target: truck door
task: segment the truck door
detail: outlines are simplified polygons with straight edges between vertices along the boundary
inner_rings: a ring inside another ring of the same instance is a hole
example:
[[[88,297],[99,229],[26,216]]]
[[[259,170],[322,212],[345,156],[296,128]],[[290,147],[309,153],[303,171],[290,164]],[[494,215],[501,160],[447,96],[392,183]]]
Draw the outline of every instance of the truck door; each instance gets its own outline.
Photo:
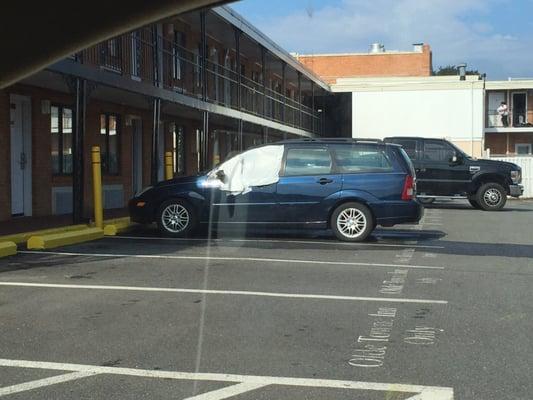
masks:
[[[434,195],[451,196],[463,194],[467,191],[467,188],[470,181],[470,173],[465,161],[459,158],[458,162],[452,162],[453,155],[456,155],[456,150],[448,142],[441,140],[424,139],[422,150],[420,154],[421,158],[420,166],[417,170],[417,190],[420,195]]]

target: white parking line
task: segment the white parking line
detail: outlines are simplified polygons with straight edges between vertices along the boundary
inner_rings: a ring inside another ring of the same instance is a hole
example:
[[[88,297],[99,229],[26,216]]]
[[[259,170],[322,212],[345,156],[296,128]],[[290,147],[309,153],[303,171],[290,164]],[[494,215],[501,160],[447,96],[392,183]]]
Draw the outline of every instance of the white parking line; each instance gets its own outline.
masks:
[[[412,246],[407,244],[394,244],[370,242],[364,243],[352,243],[336,241],[322,241],[290,240],[268,239],[229,239],[225,238],[211,239],[210,240],[202,238],[180,238],[158,237],[132,236],[109,236],[105,239],[117,239],[140,240],[176,241],[175,242],[183,241],[226,242],[255,242],[278,243],[309,244],[323,244],[337,246],[350,246],[354,247],[361,246],[369,246],[374,247],[378,246],[383,247],[410,247],[427,248],[440,249],[444,248],[443,246],[425,245]]]
[[[208,392],[183,399],[186,400],[221,400],[225,399],[244,393],[248,392],[267,386],[266,384],[247,382],[243,382],[238,384],[230,386]]]
[[[271,263],[304,264],[335,265],[365,267],[385,267],[387,268],[400,266],[396,264],[366,263],[358,262],[329,261],[290,259],[261,258],[243,257],[230,257],[208,256],[189,256],[165,255],[122,254],[100,253],[66,252],[45,251],[19,251],[18,254],[36,254],[47,255],[72,256],[82,256],[91,257],[112,258],[116,257],[125,258],[160,259],[195,260],[236,261],[267,262]],[[402,268],[423,269],[432,269],[443,270],[445,267],[435,266],[411,265],[402,265]]]
[[[32,381],[5,387],[0,388],[0,397],[17,393],[57,384],[79,379],[84,377],[93,376],[98,374],[97,372],[87,371],[78,371],[66,374],[55,376],[50,377]]]
[[[153,287],[121,286],[97,285],[54,284],[48,283],[18,282],[0,281],[0,286],[29,287],[46,288],[69,289],[104,290],[149,292],[172,293],[185,293],[223,295],[234,295],[253,296],[283,298],[331,300],[383,302],[398,303],[446,304],[449,302],[442,300],[419,299],[403,298],[370,297],[309,294],[301,294],[283,293],[228,290],[211,290],[197,289],[175,288]]]
[[[76,364],[46,362],[5,359],[0,359],[0,366],[52,370],[73,371],[89,373],[144,377],[150,378],[204,381],[227,382],[255,384],[263,386],[274,385],[298,387],[307,387],[354,390],[366,390],[405,393],[418,393],[425,396],[418,400],[453,400],[453,388],[404,384],[397,384],[373,382],[320,379],[244,375],[213,373],[199,373],[136,369],[132,368],[110,367]]]

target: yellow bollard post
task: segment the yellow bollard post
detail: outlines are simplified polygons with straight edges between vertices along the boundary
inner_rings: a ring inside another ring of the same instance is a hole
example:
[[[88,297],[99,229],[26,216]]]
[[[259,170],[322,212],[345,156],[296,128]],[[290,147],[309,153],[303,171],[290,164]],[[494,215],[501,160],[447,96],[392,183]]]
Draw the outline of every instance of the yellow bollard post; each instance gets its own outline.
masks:
[[[103,229],[103,217],[102,194],[101,162],[100,150],[99,146],[92,146],[92,162],[93,184],[94,208],[94,216],[95,224],[97,228]]]
[[[165,155],[165,180],[169,180],[173,178],[173,157],[172,152],[166,152]]]

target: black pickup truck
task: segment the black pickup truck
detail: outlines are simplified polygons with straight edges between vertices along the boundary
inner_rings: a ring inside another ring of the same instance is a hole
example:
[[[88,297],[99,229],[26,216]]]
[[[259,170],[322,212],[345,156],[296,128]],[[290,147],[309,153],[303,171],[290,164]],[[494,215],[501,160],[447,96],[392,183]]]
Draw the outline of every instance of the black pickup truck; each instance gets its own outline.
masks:
[[[417,178],[417,191],[419,200],[427,205],[437,199],[455,199],[460,198],[467,199],[473,207],[486,210],[499,210],[503,208],[507,200],[507,196],[518,197],[523,194],[523,186],[521,186],[521,168],[515,164],[501,161],[472,158],[451,143],[443,139],[434,139],[415,137],[389,137],[383,141],[402,145],[414,164]]]

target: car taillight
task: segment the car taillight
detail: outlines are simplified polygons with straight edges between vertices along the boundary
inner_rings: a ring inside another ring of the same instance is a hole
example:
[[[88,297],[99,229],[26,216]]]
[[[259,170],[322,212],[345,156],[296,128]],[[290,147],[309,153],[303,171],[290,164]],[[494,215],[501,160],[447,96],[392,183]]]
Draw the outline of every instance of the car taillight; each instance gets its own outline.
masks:
[[[405,179],[404,185],[402,193],[401,198],[404,201],[408,201],[414,199],[416,195],[415,190],[415,182],[413,177],[409,175],[407,175]]]

